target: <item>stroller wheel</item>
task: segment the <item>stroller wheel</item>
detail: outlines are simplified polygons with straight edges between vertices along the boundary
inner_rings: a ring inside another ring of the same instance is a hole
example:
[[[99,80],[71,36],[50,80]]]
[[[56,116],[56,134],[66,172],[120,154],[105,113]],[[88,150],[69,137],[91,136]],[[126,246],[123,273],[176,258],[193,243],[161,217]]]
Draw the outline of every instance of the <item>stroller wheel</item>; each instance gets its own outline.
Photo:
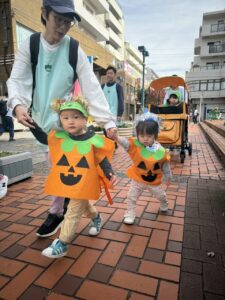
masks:
[[[181,163],[184,163],[185,157],[185,153],[186,152],[182,151],[180,153],[180,159]]]
[[[193,155],[192,154],[192,143],[189,143],[188,152],[189,156]]]

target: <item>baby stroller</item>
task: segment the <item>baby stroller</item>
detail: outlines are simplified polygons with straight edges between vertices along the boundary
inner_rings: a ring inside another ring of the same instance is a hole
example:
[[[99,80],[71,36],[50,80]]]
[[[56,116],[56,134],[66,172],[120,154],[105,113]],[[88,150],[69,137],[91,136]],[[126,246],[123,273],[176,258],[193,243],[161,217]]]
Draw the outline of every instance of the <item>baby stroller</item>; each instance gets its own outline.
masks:
[[[161,120],[160,132],[158,138],[158,140],[162,145],[171,149],[175,148],[180,149],[180,160],[183,164],[186,157],[185,150],[188,150],[188,153],[191,157],[192,153],[192,144],[188,140],[188,122],[187,105],[184,101],[175,106],[161,105],[149,105],[149,111],[158,115]],[[154,80],[150,85],[150,89],[154,89],[155,92],[160,91],[165,88],[171,86],[177,87],[178,86],[183,86],[185,92],[186,86],[183,78],[176,76],[170,76],[168,77],[164,77]]]

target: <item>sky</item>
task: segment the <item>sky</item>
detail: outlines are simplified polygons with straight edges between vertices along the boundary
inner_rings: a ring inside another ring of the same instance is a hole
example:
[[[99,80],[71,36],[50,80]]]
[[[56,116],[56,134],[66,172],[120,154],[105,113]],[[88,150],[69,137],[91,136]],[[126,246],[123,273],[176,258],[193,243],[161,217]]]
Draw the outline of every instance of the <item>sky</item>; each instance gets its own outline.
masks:
[[[185,77],[185,71],[189,70],[194,57],[194,40],[199,37],[199,29],[202,24],[203,13],[208,12],[221,10],[225,9],[225,0],[135,0],[117,0],[123,12],[125,23],[125,39],[135,47],[144,46],[149,53],[149,57],[146,57],[146,65],[154,70],[160,77],[175,74],[179,76]]]

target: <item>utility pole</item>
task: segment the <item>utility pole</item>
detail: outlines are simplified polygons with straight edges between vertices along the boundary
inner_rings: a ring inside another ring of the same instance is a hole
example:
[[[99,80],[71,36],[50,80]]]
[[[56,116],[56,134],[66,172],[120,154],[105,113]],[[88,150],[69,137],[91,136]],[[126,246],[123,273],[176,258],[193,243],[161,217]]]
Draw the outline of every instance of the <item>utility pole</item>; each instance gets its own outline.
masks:
[[[144,113],[145,97],[145,91],[144,87],[145,77],[145,57],[148,57],[149,56],[149,52],[146,50],[145,46],[138,46],[138,50],[142,53],[143,59],[143,63],[142,78],[142,110]]]

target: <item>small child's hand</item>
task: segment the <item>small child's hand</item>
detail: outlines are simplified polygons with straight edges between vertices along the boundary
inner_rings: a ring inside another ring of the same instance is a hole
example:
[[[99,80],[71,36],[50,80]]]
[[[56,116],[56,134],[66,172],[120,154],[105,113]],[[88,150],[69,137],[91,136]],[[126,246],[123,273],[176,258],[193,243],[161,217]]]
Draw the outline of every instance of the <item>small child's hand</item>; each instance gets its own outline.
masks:
[[[111,176],[110,181],[110,182],[112,186],[116,185],[117,181],[117,179],[115,175],[111,173],[109,175]]]
[[[111,139],[114,139],[117,131],[117,129],[118,128],[114,127],[107,130],[107,137]]]

